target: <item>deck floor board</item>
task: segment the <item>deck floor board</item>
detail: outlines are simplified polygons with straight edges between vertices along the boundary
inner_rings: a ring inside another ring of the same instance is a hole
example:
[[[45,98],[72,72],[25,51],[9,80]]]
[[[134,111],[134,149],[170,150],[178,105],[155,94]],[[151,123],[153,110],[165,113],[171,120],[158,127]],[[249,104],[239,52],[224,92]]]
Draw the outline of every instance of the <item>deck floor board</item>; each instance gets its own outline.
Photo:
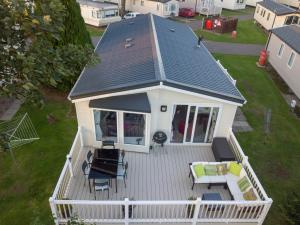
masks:
[[[230,200],[230,193],[222,187],[212,187],[209,191],[206,184],[196,184],[193,191],[191,190],[192,180],[188,177],[189,171],[188,163],[198,161],[215,161],[213,154],[210,146],[183,146],[177,145],[175,146],[165,146],[164,149],[157,147],[148,154],[131,152],[126,152],[125,161],[128,161],[129,166],[128,171],[128,178],[126,182],[127,187],[124,186],[123,180],[118,180],[118,192],[115,194],[115,184],[114,180],[110,189],[110,196],[109,200],[122,200],[126,197],[138,200],[187,200],[190,196],[201,197],[203,193],[219,192],[223,200]],[[66,197],[70,199],[79,200],[94,200],[94,193],[89,192],[88,180],[84,186],[84,177],[81,170],[81,165],[86,156],[87,151],[91,149],[86,147],[81,151],[68,192]],[[97,192],[96,195],[97,200],[107,200],[107,192]]]

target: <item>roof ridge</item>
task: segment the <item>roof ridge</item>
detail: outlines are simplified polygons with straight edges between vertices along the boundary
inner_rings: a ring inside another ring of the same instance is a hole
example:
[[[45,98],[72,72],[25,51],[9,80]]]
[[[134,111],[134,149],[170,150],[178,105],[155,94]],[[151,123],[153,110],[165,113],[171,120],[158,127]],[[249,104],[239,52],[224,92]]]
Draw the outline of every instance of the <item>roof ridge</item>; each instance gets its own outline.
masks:
[[[158,41],[156,30],[155,23],[153,18],[153,14],[150,13],[150,17],[152,30],[153,32],[154,42],[155,48],[156,58],[154,58],[154,62],[157,62],[158,70],[158,74],[159,76],[157,78],[162,81],[162,80],[166,80],[166,77],[163,63],[162,58]]]

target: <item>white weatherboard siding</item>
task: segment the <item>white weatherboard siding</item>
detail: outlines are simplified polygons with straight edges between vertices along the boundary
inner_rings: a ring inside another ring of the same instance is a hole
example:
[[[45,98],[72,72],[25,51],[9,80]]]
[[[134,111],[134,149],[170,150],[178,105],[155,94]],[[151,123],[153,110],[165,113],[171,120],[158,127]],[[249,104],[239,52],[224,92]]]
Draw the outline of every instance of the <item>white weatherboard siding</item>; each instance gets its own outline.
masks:
[[[267,50],[268,50],[269,54],[269,61],[281,77],[288,85],[291,89],[297,96],[299,99],[300,97],[300,55],[291,48],[286,44],[279,39],[276,35],[272,34],[270,38]],[[295,54],[295,58],[292,67],[287,66],[289,58],[292,52],[296,53]],[[284,44],[284,45],[281,56],[278,56],[279,49],[282,43]]]
[[[97,8],[86,5],[80,4],[81,14],[86,24],[88,24],[94,26],[104,26],[110,24],[108,23],[116,22],[121,20],[121,17],[119,16],[115,16],[103,18],[97,18],[97,11],[103,12],[105,11],[114,10],[118,10],[118,6],[115,5],[107,6],[103,8]]]
[[[232,125],[237,107],[235,104],[225,103],[221,101],[213,100],[203,97],[199,97],[168,90],[158,89],[147,91],[148,96],[151,107],[151,114],[147,114],[146,118],[147,122],[146,129],[146,146],[136,145],[117,145],[120,147],[131,151],[148,152],[151,139],[152,139],[153,133],[159,130],[164,131],[168,137],[167,144],[171,135],[171,129],[173,110],[174,104],[192,104],[202,106],[220,107],[219,116],[215,130],[215,136],[223,136],[227,137],[229,134],[228,132]],[[89,101],[81,101],[75,103],[77,115],[78,125],[82,127],[84,135],[85,145],[90,146],[101,146],[101,142],[95,140],[93,109],[89,108]],[[160,105],[167,105],[167,112],[160,112]],[[118,123],[122,123],[122,121],[118,121]]]
[[[167,3],[163,3],[155,1],[145,0],[127,0],[128,4],[126,6],[126,10],[134,12],[138,12],[144,14],[150,13],[163,17],[170,17],[173,12],[174,16],[178,16],[179,6],[178,1],[174,0],[168,1]]]
[[[260,0],[246,0],[246,5],[255,7],[257,2],[262,1]]]
[[[221,7],[227,9],[232,10],[245,9],[246,5],[246,0],[223,0],[223,1],[221,0]]]

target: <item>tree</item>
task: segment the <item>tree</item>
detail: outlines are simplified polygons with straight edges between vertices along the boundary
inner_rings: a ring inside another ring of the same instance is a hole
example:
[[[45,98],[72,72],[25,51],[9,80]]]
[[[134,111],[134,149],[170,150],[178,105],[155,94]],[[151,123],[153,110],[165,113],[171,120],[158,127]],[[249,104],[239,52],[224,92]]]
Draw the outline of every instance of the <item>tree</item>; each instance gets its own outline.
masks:
[[[85,46],[84,45],[89,43],[92,47],[92,43],[88,32],[86,29],[84,21],[81,15],[80,7],[76,0],[61,0],[66,9],[67,13],[67,14],[64,20],[64,24],[65,28],[63,32],[62,37],[61,43],[64,44],[72,43],[72,44]]]
[[[65,28],[64,24],[68,15],[65,6],[58,0],[51,0],[35,1],[34,5],[22,0],[9,1],[7,0],[0,0],[0,26],[2,29],[0,35],[0,95],[16,96],[17,98],[30,100],[36,103],[41,101],[39,89],[40,85],[48,85],[65,90],[69,90],[72,86],[83,68],[88,63],[94,63],[97,61],[90,44],[86,44],[82,41],[81,45],[77,45],[79,41],[67,42],[68,38],[64,34]]]

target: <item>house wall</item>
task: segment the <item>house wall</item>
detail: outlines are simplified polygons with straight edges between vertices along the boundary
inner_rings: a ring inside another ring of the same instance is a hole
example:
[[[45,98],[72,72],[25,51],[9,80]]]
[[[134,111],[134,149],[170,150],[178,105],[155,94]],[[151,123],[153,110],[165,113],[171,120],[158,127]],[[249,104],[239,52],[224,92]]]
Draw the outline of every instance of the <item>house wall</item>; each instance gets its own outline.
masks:
[[[257,4],[254,15],[254,19],[262,26],[267,30],[273,29],[274,28],[281,27],[284,25],[287,18],[287,17],[292,16],[299,16],[299,14],[295,13],[288,14],[286,15],[276,16],[273,12],[258,4]],[[268,19],[268,17],[269,13],[270,15]],[[263,13],[264,11],[265,9],[265,13]]]
[[[117,6],[109,7],[103,9],[95,8],[90,6],[84,5],[80,5],[81,13],[82,16],[86,24],[88,24],[94,26],[104,26],[110,24],[108,23],[116,22],[121,20],[121,17],[119,16],[110,17],[106,18],[96,18],[92,16],[92,12],[95,11],[95,12],[101,10],[101,11],[106,10],[114,9],[118,9],[118,7]]]
[[[298,0],[278,0],[278,2],[283,4],[288,5],[295,8],[300,8],[300,1]]]
[[[173,12],[174,16],[178,16],[179,6],[178,1],[174,0],[172,0],[166,3],[162,3],[154,1],[146,0],[128,0],[128,4],[126,10],[130,11],[137,12],[144,14],[150,13],[163,17],[168,17],[172,15]],[[174,10],[171,10],[172,6],[174,6]]]
[[[221,7],[227,9],[232,10],[245,9],[246,5],[246,0],[221,0]]]
[[[201,14],[210,15],[214,15],[221,14],[222,9],[221,4],[221,0],[183,0],[179,0],[179,8],[190,8]],[[209,7],[206,6],[208,5]],[[206,10],[207,9],[209,10]]]
[[[167,144],[170,143],[171,130],[173,110],[174,104],[202,104],[220,107],[219,118],[216,125],[215,136],[229,136],[229,130],[232,126],[237,106],[229,103],[223,103],[219,101],[191,95],[189,94],[184,94],[173,91],[157,89],[147,91],[148,96],[151,107],[151,113],[147,117],[148,125],[146,128],[147,137],[145,146],[135,145],[118,145],[120,148],[131,151],[148,152],[152,137],[154,133],[159,130],[163,131],[167,134],[168,138]],[[85,145],[97,147],[101,146],[101,142],[96,141],[95,137],[93,109],[89,108],[89,100],[77,102],[75,103],[78,125],[82,127],[83,131]],[[167,105],[167,112],[160,112],[160,105]],[[122,123],[122,121],[118,121],[118,123]]]
[[[246,5],[256,7],[256,3],[262,0],[246,0]]]
[[[267,50],[269,53],[269,62],[288,85],[291,89],[297,96],[299,99],[300,97],[300,55],[296,52],[290,47],[279,39],[276,35],[272,34],[270,38]],[[287,65],[291,52],[295,52],[296,56],[293,64],[291,68]],[[284,43],[284,48],[281,56],[282,57],[278,56],[279,49],[282,43]]]

